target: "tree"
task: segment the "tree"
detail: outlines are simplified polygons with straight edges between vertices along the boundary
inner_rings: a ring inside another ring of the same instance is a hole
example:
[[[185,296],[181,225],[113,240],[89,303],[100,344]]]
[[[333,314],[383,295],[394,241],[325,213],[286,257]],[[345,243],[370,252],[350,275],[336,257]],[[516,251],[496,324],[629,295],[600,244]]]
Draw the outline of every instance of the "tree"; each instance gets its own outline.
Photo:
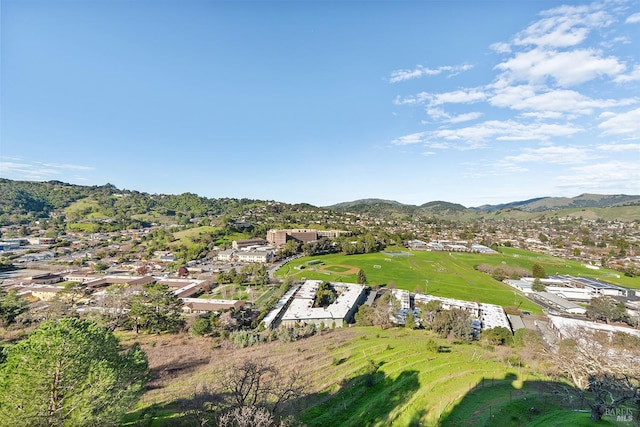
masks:
[[[359,326],[372,326],[374,319],[374,309],[371,305],[364,305],[359,306],[357,311],[354,316],[356,324]]]
[[[537,263],[534,263],[532,267],[532,276],[535,278],[544,278],[546,277],[546,273],[543,266]]]
[[[146,355],[137,344],[123,354],[119,343],[113,334],[89,321],[82,321],[72,317],[56,321],[47,321],[25,339],[9,349],[5,363],[0,366],[0,415],[3,424],[15,426],[61,426],[98,425],[102,426],[117,425],[121,418],[140,397],[149,378],[148,365]]]
[[[411,329],[416,329],[418,326],[414,316],[412,312],[408,312],[405,319],[405,327]]]
[[[493,270],[492,275],[493,278],[498,281],[502,281],[508,278],[509,276],[507,272],[504,268],[500,267],[498,267]]]
[[[483,330],[480,334],[480,340],[485,341],[493,345],[511,345],[514,341],[513,336],[511,332],[508,328],[499,326],[491,329]]]
[[[591,395],[591,399],[586,399],[591,409],[591,419],[598,422],[605,413],[612,411],[629,402],[637,402],[640,398],[640,369],[636,361],[640,358],[640,342],[639,338],[631,337],[635,344],[630,345],[628,337],[618,341],[615,335],[612,339],[607,333],[595,333],[580,329],[566,333],[567,338],[562,341],[555,351],[547,351],[558,373],[570,380],[576,388],[575,392],[583,399],[587,393]]]
[[[80,300],[90,294],[87,287],[86,283],[78,282],[67,282],[57,296],[63,298],[68,305],[73,306]]]
[[[28,304],[18,295],[16,290],[11,288],[8,292],[1,288],[0,289],[0,325],[5,327],[15,322],[17,317],[28,310]]]
[[[546,288],[539,278],[536,277],[533,282],[531,289],[536,292],[543,292],[547,289]]]
[[[101,272],[105,271],[109,268],[109,264],[101,262],[98,262],[94,264],[94,268],[93,266],[95,272]]]
[[[425,304],[420,304],[420,311],[421,323],[427,330],[432,328],[435,317],[438,312],[442,311],[442,305],[441,301],[433,299],[429,301]]]
[[[193,323],[191,327],[191,332],[196,336],[203,336],[209,334],[211,331],[211,323],[209,317],[198,317]]]
[[[260,267],[259,267],[254,275],[254,282],[258,285],[265,285],[269,284],[270,280],[268,272],[265,266],[264,265],[260,265]]]
[[[129,316],[134,324],[137,333],[140,328],[152,333],[159,333],[165,331],[176,332],[182,328],[184,322],[181,316],[183,303],[166,284],[156,283],[151,283],[144,286],[142,291],[138,294],[133,296]]]
[[[279,414],[287,403],[303,395],[304,387],[303,378],[299,371],[295,369],[288,370],[286,374],[282,373],[275,367],[260,360],[252,359],[244,359],[225,369],[220,378],[220,383],[228,398],[228,406],[232,408],[264,408],[272,415]]]
[[[470,314],[466,310],[455,308],[451,308],[453,309],[440,311],[436,315],[433,322],[433,330],[444,338],[450,338],[470,340],[473,339],[473,331]]]
[[[375,301],[372,320],[373,325],[379,326],[384,329],[390,326],[395,315],[400,309],[400,301],[390,292],[385,292],[382,296]]]
[[[314,303],[314,307],[327,307],[334,302],[337,298],[337,293],[330,283],[324,281],[319,287],[316,293]]]
[[[586,315],[589,319],[596,320],[600,320],[609,323],[616,320],[617,315],[616,304],[609,296],[601,296],[600,297],[592,298],[586,310]]]
[[[141,290],[141,286],[133,286],[126,284],[114,284],[106,288],[104,295],[101,301],[102,308],[101,313],[102,320],[109,328],[114,329],[120,327],[124,327],[129,318],[128,314],[133,296]]]
[[[360,284],[366,284],[368,283],[366,274],[363,269],[359,269],[358,273],[357,274],[357,283]]]

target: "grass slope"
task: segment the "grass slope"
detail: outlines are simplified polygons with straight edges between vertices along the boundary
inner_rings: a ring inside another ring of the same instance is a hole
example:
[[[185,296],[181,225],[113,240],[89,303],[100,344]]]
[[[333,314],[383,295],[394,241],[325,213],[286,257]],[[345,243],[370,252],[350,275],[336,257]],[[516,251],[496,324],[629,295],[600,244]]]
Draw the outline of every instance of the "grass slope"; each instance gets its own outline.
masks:
[[[244,349],[224,347],[212,348],[210,339],[188,337],[144,336],[142,345],[149,355],[154,379],[137,409],[129,415],[128,421],[145,420],[147,425],[159,427],[180,424],[185,403],[204,385],[217,389],[218,374],[239,358],[245,357],[265,360],[282,371],[301,369],[308,394],[292,406],[292,412],[309,427],[390,426],[529,426],[588,425],[588,413],[573,411],[559,401],[551,391],[556,384],[524,368],[510,366],[509,349],[483,347],[477,344],[452,344],[433,336],[430,332],[397,328],[382,330],[369,326],[334,330],[292,343],[271,342]],[[434,352],[427,343],[431,338],[441,346],[441,352]],[[599,425],[619,425],[608,420]]]

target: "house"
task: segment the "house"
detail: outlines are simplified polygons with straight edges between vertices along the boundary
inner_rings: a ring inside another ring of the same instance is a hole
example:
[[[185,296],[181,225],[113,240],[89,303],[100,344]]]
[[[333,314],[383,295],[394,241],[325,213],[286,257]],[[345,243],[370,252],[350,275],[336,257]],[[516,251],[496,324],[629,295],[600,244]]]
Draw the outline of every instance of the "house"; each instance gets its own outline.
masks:
[[[235,240],[232,243],[232,248],[236,250],[240,250],[253,246],[263,246],[267,244],[267,240],[259,238],[255,238],[257,239]]]
[[[219,261],[228,262],[232,260],[237,251],[234,249],[229,249],[218,252],[217,256],[217,260]]]
[[[63,290],[63,288],[59,286],[47,285],[34,285],[30,285],[19,288],[15,288],[20,296],[26,295],[30,295],[42,301],[49,301],[53,299],[57,294],[59,292]]]
[[[415,239],[417,240],[411,240],[407,241],[407,247],[412,250],[425,250],[429,249],[429,247],[427,243],[423,241],[419,240]]]
[[[63,281],[62,275],[53,273],[43,273],[45,274],[35,275],[31,277],[31,283],[36,284],[53,284],[58,283]]]
[[[227,310],[233,308],[237,310],[244,306],[244,301],[238,300],[209,299],[193,298],[182,298],[183,304],[183,311],[192,314],[205,314],[210,312]]]
[[[605,324],[579,319],[575,319],[557,316],[549,315],[549,325],[556,333],[560,339],[571,337],[578,331],[582,329],[593,331],[602,331],[609,334],[613,334],[619,332],[623,332],[640,338],[640,330],[632,328],[615,325]]]
[[[536,298],[542,301],[547,304],[557,308],[565,312],[573,314],[585,314],[587,309],[577,304],[567,300],[559,296],[549,292],[539,292],[535,294]]]
[[[253,263],[265,263],[270,262],[274,255],[273,251],[257,250],[256,251],[244,252],[238,252],[237,257],[238,261],[242,262]]]

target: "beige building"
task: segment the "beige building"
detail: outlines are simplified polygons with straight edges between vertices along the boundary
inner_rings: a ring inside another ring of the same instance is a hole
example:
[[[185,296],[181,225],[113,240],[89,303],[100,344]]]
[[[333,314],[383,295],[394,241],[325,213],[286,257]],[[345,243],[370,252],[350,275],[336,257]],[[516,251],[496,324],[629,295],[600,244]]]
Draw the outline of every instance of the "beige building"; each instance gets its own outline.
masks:
[[[237,240],[233,240],[232,245],[233,249],[238,250],[242,250],[243,248],[247,248],[253,246],[262,246],[267,244],[267,240],[260,238],[255,238],[257,239]]]
[[[268,243],[277,247],[283,246],[290,240],[296,240],[305,243],[317,240],[321,237],[334,238],[347,233],[346,231],[336,230],[326,230],[304,229],[283,229],[277,230],[273,229],[268,231],[267,232],[267,239]]]

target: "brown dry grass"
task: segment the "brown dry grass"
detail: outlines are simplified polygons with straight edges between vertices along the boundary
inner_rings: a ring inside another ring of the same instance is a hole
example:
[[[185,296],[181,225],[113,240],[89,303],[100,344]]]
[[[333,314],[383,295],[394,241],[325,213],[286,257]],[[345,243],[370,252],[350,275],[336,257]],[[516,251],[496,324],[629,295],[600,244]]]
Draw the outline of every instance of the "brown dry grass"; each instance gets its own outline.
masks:
[[[140,402],[143,407],[156,403],[162,404],[191,398],[196,392],[206,387],[210,389],[217,389],[219,375],[236,361],[247,358],[261,360],[285,373],[294,369],[300,370],[306,381],[306,393],[319,392],[336,381],[334,365],[335,361],[331,351],[338,349],[360,335],[356,329],[326,331],[322,334],[289,343],[276,341],[260,344],[243,349],[236,349],[227,341],[202,337],[193,337],[187,334],[169,335],[137,335],[130,332],[119,337],[125,346],[130,345],[135,341],[139,342],[148,356],[152,377],[147,390]]]

